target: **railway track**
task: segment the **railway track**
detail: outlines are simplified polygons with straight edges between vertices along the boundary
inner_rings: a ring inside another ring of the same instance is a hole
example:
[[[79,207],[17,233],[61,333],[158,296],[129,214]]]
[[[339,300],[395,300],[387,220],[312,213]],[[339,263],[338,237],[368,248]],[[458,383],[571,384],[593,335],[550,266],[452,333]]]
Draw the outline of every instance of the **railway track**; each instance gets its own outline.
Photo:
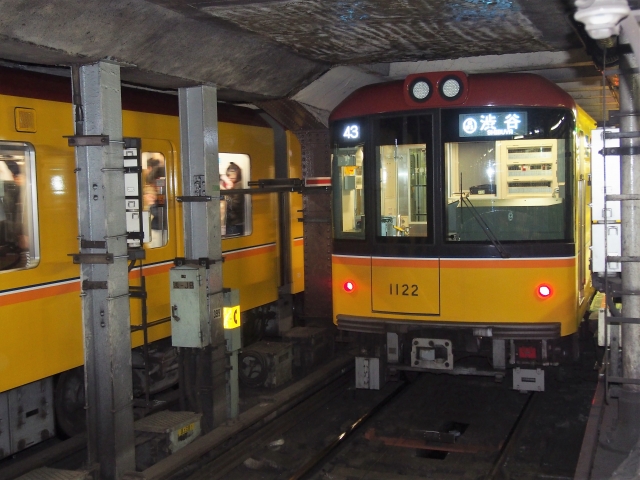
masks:
[[[550,377],[547,392],[522,394],[487,377],[468,377],[422,374],[413,382],[389,382],[379,391],[354,389],[353,371],[347,371],[286,411],[271,415],[248,430],[235,434],[226,441],[198,457],[187,467],[158,477],[174,480],[224,479],[229,480],[323,479],[412,480],[420,478],[487,480],[507,479],[572,478],[588,413],[594,385],[581,369],[558,378]]]
[[[179,478],[191,480],[218,479],[238,480],[323,479],[411,480],[419,478],[460,479],[552,478],[557,479],[572,479],[574,443],[579,446],[581,440],[580,425],[574,425],[575,439],[570,441],[558,430],[558,418],[570,420],[571,416],[559,410],[550,414],[546,409],[560,401],[567,401],[565,409],[575,410],[575,404],[564,390],[522,394],[486,378],[422,375],[414,383],[390,382],[380,391],[353,390],[353,376],[348,374],[242,441],[222,452],[214,461],[182,474]],[[549,450],[558,448],[550,437],[563,442],[566,454],[558,464],[551,465],[542,460]],[[579,421],[588,404],[587,400],[573,416]],[[590,397],[586,387],[583,393],[573,388],[576,397]]]

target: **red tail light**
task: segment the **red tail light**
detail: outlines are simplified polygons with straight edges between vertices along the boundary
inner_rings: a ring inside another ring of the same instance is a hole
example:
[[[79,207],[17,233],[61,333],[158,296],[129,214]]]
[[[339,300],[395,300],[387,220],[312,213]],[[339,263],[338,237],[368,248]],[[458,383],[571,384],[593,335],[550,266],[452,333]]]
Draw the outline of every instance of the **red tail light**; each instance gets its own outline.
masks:
[[[537,291],[538,295],[542,298],[547,298],[551,296],[553,292],[552,288],[548,285],[546,284],[542,284],[537,287]]]
[[[343,286],[344,290],[348,293],[352,292],[355,288],[355,284],[351,281],[346,281]]]

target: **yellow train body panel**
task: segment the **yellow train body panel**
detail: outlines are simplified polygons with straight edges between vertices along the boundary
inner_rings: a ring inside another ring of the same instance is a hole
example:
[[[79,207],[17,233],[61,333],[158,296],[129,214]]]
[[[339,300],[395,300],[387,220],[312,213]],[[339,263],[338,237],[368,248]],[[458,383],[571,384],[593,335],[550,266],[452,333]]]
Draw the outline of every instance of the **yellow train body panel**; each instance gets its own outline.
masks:
[[[36,149],[36,175],[38,179],[38,223],[40,234],[40,258],[37,268],[22,270],[0,275],[0,341],[0,392],[52,375],[81,364],[83,359],[82,325],[79,294],[80,290],[78,266],[73,264],[67,254],[78,251],[75,191],[74,153],[62,136],[74,133],[70,105],[58,102],[0,95],[0,140],[31,143]],[[16,133],[14,126],[14,111],[16,107],[36,109],[38,130],[34,133]],[[28,290],[15,291],[23,286],[31,286]],[[70,212],[62,215],[58,212]]]
[[[36,268],[0,273],[0,392],[77,367],[83,363],[83,342],[79,266],[73,264],[68,254],[78,252],[75,153],[63,136],[73,134],[72,106],[67,102],[0,95],[0,141],[29,142],[35,150],[40,261]],[[149,322],[169,317],[169,271],[175,258],[185,250],[182,229],[182,205],[175,200],[181,193],[179,120],[177,116],[123,110],[123,136],[141,138],[143,152],[161,152],[166,162],[168,233],[166,246],[147,249],[143,266],[130,272],[130,285],[140,285],[140,275],[144,275],[148,296],[147,305]],[[250,235],[223,240],[223,283],[226,288],[239,288],[242,312],[278,299],[277,195],[252,196],[252,231]],[[274,140],[272,128],[221,122],[219,126],[219,152],[247,154],[251,160],[251,179],[274,178]],[[301,225],[292,214],[292,232],[301,239],[293,240],[295,291],[304,289],[302,270]],[[15,132],[15,107],[34,109],[38,127],[35,133]],[[300,147],[295,138],[289,134],[291,171],[300,171]],[[171,335],[171,324],[167,322],[147,330],[149,342]],[[142,309],[140,300],[132,298],[130,304],[131,324],[138,327],[142,322]],[[131,336],[132,348],[143,344],[143,332],[134,332]],[[302,208],[300,194],[292,196],[292,213]]]
[[[388,266],[375,273],[375,262],[382,260],[377,258],[334,255],[332,260],[334,311],[339,315],[416,322],[475,324],[481,325],[501,323],[560,323],[562,337],[575,333],[587,303],[577,304],[576,258],[495,259],[402,259],[408,263],[400,268]],[[551,287],[552,295],[544,299],[538,293],[538,287],[543,284]],[[354,290],[348,293],[343,286],[348,280],[354,284]],[[426,262],[423,267],[411,267],[410,263]]]

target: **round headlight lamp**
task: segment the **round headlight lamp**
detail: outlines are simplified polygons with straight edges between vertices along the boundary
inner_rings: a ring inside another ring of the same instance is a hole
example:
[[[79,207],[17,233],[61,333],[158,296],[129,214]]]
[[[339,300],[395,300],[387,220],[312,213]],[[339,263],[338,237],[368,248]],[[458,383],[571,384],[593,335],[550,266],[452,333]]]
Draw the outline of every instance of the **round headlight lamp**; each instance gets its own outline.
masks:
[[[454,75],[450,75],[442,79],[439,84],[439,91],[441,96],[446,100],[452,101],[455,100],[461,96],[463,92],[463,84],[461,79]]]
[[[425,102],[431,97],[433,90],[431,83],[427,78],[419,77],[413,80],[409,86],[409,95],[413,101],[418,102]]]

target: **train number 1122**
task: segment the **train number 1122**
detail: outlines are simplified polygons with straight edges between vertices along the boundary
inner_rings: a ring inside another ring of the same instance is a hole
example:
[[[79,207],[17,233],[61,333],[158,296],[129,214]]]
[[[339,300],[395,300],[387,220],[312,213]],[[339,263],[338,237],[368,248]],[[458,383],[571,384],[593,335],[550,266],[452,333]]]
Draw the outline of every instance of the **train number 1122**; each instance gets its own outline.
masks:
[[[390,290],[389,288],[390,295],[414,296],[418,296],[418,286],[414,284],[410,285],[406,284],[399,284],[390,284]]]

